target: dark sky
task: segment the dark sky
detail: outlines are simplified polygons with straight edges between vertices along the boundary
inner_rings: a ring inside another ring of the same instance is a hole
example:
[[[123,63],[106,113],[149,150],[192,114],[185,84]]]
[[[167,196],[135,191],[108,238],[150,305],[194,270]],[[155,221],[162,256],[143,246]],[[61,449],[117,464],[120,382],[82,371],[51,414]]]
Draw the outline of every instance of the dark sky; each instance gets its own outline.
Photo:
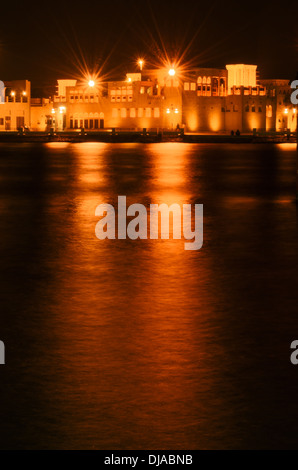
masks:
[[[295,78],[298,68],[298,51],[297,0],[281,2],[265,1],[256,2],[228,1],[182,0],[178,2],[166,0],[116,0],[112,1],[90,0],[77,2],[71,1],[52,1],[38,6],[30,1],[26,2],[14,1],[0,6],[0,80],[27,79],[32,81],[35,94],[47,94],[57,78],[78,77],[84,60],[90,70],[96,70],[104,65],[102,73],[110,77],[121,77],[128,71],[134,71],[136,58],[141,55],[149,61],[157,60],[162,55],[163,45],[170,57],[180,56],[189,47],[185,60],[197,66],[223,67],[229,63],[248,63],[258,65],[262,78]]]

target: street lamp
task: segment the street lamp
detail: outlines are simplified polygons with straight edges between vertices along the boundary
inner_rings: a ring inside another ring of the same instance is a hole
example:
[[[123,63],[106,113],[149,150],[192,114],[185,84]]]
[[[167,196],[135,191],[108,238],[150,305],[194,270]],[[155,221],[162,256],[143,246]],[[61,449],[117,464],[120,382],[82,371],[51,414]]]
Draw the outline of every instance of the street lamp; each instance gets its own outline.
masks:
[[[95,84],[94,80],[90,80],[88,83],[89,87],[93,88],[95,85]]]
[[[171,68],[168,73],[169,73],[170,76],[173,77],[176,75],[176,72],[174,68]]]
[[[144,60],[143,59],[139,59],[138,64],[140,68],[140,71],[144,70],[143,69],[144,64]]]

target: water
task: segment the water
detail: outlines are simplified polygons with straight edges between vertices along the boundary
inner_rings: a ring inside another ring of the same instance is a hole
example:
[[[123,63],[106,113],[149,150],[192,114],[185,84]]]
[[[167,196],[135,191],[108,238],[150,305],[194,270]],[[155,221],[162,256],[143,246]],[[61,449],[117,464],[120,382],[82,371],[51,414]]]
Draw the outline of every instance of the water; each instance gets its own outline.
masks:
[[[275,145],[108,144],[52,144],[45,145],[0,145],[0,275],[1,287],[0,340],[5,341],[7,365],[0,367],[0,445],[2,449],[163,449],[298,448],[296,432],[297,418],[298,369],[290,364],[290,343],[297,339],[298,261],[297,214],[294,200],[295,190],[296,156],[294,144]],[[95,208],[102,203],[117,204],[117,195],[127,195],[128,203],[204,204],[204,248],[197,252],[184,252],[184,241],[98,241],[95,236]]]

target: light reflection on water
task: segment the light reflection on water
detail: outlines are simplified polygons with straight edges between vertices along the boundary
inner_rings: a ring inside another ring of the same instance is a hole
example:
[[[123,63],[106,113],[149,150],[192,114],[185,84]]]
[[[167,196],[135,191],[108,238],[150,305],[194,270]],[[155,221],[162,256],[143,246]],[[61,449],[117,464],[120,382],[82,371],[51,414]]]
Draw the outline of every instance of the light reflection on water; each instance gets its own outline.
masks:
[[[295,404],[298,386],[295,371],[289,364],[289,347],[295,335],[297,304],[297,272],[298,250],[296,208],[293,199],[295,188],[295,150],[293,146],[221,146],[172,144],[128,145],[88,144],[0,147],[1,269],[1,338],[7,346],[7,366],[0,371],[2,378],[0,413],[2,448],[133,449],[183,449],[296,447],[295,429],[298,413]],[[95,208],[102,203],[117,205],[118,195],[126,195],[129,203],[204,204],[204,248],[198,252],[184,252],[184,241],[98,241],[95,236]]]

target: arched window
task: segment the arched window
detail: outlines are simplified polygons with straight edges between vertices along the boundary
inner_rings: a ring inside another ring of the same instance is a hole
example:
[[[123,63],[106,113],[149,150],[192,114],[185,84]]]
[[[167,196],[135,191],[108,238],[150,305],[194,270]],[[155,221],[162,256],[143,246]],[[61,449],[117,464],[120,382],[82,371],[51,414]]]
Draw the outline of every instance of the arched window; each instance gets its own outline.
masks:
[[[221,78],[220,81],[220,96],[224,96],[226,91],[226,86],[225,79]]]
[[[206,96],[211,96],[211,77],[208,77],[206,83],[207,83],[206,92]]]
[[[266,117],[268,118],[272,118],[272,113],[273,115],[272,111],[272,107],[271,105],[267,105],[266,108]]]
[[[200,96],[202,95],[202,78],[200,75],[197,80],[197,95]]]

